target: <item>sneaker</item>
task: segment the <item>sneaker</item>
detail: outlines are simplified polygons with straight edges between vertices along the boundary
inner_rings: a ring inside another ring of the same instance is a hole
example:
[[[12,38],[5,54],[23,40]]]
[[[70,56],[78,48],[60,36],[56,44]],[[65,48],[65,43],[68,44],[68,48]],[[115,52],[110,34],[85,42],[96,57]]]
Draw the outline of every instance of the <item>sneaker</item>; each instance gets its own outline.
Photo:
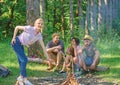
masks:
[[[29,81],[29,80],[25,80],[24,83],[24,85],[35,85],[33,84]]]
[[[65,71],[59,71],[59,74],[66,73]]]
[[[17,80],[19,85],[24,85],[23,78],[22,77],[18,77]]]
[[[17,79],[17,81],[23,81],[23,78],[19,76]]]

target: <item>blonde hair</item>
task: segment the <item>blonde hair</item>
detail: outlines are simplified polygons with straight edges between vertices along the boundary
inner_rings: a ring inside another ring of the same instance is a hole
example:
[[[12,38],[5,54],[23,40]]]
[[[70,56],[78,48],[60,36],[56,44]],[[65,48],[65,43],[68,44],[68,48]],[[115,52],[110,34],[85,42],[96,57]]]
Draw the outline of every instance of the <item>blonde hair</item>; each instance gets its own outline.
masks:
[[[41,18],[37,18],[34,23],[34,27],[37,21],[42,21],[42,25],[43,23],[41,31],[41,33],[44,27],[44,20]]]
[[[59,36],[59,34],[58,33],[54,33],[52,36],[53,39],[55,36]]]

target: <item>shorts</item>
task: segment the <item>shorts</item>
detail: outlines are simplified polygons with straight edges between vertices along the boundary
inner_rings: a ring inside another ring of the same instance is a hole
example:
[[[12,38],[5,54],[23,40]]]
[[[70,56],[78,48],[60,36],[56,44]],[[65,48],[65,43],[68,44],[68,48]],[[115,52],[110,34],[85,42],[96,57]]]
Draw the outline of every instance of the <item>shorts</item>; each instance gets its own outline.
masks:
[[[86,66],[91,66],[92,62],[93,64],[94,58],[92,57],[87,57],[86,56],[85,61]]]

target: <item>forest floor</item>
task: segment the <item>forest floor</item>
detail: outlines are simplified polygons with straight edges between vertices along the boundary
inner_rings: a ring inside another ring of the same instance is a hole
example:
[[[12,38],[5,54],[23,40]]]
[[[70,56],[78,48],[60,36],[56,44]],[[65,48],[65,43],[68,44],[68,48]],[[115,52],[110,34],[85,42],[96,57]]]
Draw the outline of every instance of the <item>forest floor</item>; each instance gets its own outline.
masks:
[[[94,76],[94,73],[86,73],[88,74],[84,74],[79,77],[77,77],[77,79],[79,83],[79,85],[118,85],[117,82],[109,82],[101,77],[95,74]],[[52,76],[46,77],[32,77],[30,78],[31,82],[35,85],[60,85],[66,80],[67,74],[68,73],[63,73],[65,74],[59,74],[53,77]],[[67,83],[66,85],[68,85]]]

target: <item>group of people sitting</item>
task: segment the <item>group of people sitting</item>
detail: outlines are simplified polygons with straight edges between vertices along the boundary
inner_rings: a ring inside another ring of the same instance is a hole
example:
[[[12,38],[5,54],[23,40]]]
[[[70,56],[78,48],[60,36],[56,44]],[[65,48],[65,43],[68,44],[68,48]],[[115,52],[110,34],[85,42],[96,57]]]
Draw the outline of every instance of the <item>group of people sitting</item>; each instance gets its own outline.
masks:
[[[13,49],[16,54],[19,66],[19,71],[20,69],[19,76],[17,78],[17,82],[21,85],[20,83],[27,85],[33,85],[27,78],[26,66],[27,66],[28,59],[26,55],[24,50],[24,46],[28,47],[30,46],[37,41],[38,41],[42,48],[45,55],[48,59],[49,65],[48,70],[52,70],[54,66],[56,72],[58,70],[60,65],[64,66],[63,67],[61,71],[61,72],[65,71],[66,66],[68,66],[71,61],[75,64],[78,65],[79,68],[83,68],[85,70],[89,70],[87,69],[94,70],[95,70],[97,65],[98,65],[99,61],[99,52],[96,47],[92,44],[93,40],[93,38],[88,35],[85,36],[83,40],[84,44],[84,47],[80,46],[80,42],[78,38],[74,38],[71,40],[71,44],[69,48],[68,46],[67,52],[64,51],[64,45],[60,38],[59,34],[55,33],[52,36],[52,41],[51,41],[47,44],[46,49],[43,40],[42,33],[41,33],[44,27],[44,20],[41,18],[35,19],[34,26],[27,25],[25,26],[16,26],[14,30],[13,36],[11,41],[11,45]],[[19,34],[19,30],[23,31]],[[62,63],[64,64],[61,64]]]
[[[79,38],[77,38],[73,37],[70,42],[70,44],[66,51],[64,51],[64,44],[60,39],[60,35],[58,33],[54,33],[52,36],[52,40],[51,41],[47,43],[46,48],[46,50],[49,56],[49,68],[48,66],[47,70],[52,70],[54,67],[54,70],[60,73],[64,73],[65,72],[67,67],[70,66],[71,62],[73,62],[73,63],[77,68],[82,69],[85,71],[91,70],[95,70],[98,64],[99,64],[100,58],[100,54],[97,48],[93,45],[93,41],[94,41],[92,37],[89,35],[85,35],[85,37],[83,39],[84,46],[82,46],[81,47]],[[62,69],[59,68],[62,66]]]

